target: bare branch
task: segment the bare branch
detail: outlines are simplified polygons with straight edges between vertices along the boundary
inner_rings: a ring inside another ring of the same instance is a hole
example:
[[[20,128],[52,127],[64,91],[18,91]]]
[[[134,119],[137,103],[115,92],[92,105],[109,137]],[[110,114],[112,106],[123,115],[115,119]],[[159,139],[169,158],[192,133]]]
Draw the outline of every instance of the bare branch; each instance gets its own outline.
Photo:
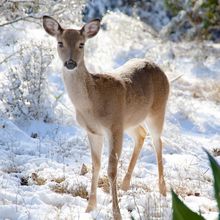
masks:
[[[27,0],[17,0],[11,1],[13,0],[8,0],[8,2],[15,3],[33,3],[36,1],[32,0],[33,1]]]
[[[39,19],[43,18],[41,16],[37,17],[38,16],[29,15],[27,16],[18,18],[14,20],[1,24],[0,23],[0,27],[1,27],[12,24],[18,22],[22,20],[26,20],[28,18]]]
[[[20,48],[22,49],[18,50],[6,57],[1,61],[0,60],[0,64],[2,64],[12,57],[18,53],[19,53],[24,49],[26,48]]]

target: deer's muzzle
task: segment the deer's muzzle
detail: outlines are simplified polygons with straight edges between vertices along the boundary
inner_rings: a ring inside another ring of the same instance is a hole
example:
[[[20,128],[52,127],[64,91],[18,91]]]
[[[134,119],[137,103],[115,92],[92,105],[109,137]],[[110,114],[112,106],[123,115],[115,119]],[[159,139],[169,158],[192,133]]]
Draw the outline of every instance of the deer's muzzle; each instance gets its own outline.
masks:
[[[65,67],[70,70],[74,69],[77,65],[77,63],[71,59],[67,61],[64,63],[64,65]]]

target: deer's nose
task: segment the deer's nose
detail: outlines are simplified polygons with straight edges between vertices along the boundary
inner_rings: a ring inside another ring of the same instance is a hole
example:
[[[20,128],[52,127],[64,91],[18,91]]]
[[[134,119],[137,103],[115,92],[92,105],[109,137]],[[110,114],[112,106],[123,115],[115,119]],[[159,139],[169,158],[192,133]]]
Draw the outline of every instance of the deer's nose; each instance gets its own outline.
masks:
[[[64,65],[68,68],[66,69],[72,70],[70,69],[74,69],[77,65],[77,63],[71,59],[67,61],[66,61]]]

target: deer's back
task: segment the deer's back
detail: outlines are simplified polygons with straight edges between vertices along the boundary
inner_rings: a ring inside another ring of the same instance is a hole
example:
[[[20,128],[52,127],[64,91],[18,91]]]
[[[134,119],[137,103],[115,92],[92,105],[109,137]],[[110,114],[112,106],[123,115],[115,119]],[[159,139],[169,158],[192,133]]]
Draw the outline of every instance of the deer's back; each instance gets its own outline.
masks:
[[[125,128],[126,127],[134,126],[144,120],[150,111],[159,111],[163,107],[165,107],[169,89],[169,84],[166,76],[162,70],[158,66],[143,59],[134,59],[117,69],[111,74],[97,74],[93,75],[94,85],[92,95],[94,97],[94,101],[93,101],[95,113],[99,119],[103,118],[105,124],[109,124],[110,120],[112,122],[123,119]]]
[[[167,78],[163,71],[155,64],[144,59],[134,59],[129,61],[123,66],[117,70],[116,69],[116,74],[119,74],[125,85],[126,89],[126,93],[125,120],[128,127],[133,125],[144,120],[149,112],[154,112],[164,110],[168,96],[169,90],[169,83]]]

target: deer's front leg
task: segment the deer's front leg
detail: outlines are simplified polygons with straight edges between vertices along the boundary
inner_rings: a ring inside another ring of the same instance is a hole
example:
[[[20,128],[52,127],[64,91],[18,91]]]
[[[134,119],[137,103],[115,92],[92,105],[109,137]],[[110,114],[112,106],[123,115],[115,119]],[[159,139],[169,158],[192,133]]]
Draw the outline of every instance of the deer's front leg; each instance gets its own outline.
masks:
[[[112,202],[113,216],[115,220],[121,220],[121,216],[120,211],[118,204],[117,187],[117,171],[118,161],[120,157],[122,145],[122,141],[123,135],[122,129],[118,128],[117,128],[110,132],[109,137],[109,148],[110,146],[109,155],[108,174],[109,179],[111,188],[112,200]]]
[[[88,137],[90,145],[91,150],[92,162],[92,179],[91,188],[88,205],[86,211],[87,212],[89,212],[95,209],[97,204],[96,196],[97,192],[97,186],[98,182],[99,174],[101,163],[101,157],[103,141],[103,137],[98,135],[93,135],[95,134],[88,133]]]

